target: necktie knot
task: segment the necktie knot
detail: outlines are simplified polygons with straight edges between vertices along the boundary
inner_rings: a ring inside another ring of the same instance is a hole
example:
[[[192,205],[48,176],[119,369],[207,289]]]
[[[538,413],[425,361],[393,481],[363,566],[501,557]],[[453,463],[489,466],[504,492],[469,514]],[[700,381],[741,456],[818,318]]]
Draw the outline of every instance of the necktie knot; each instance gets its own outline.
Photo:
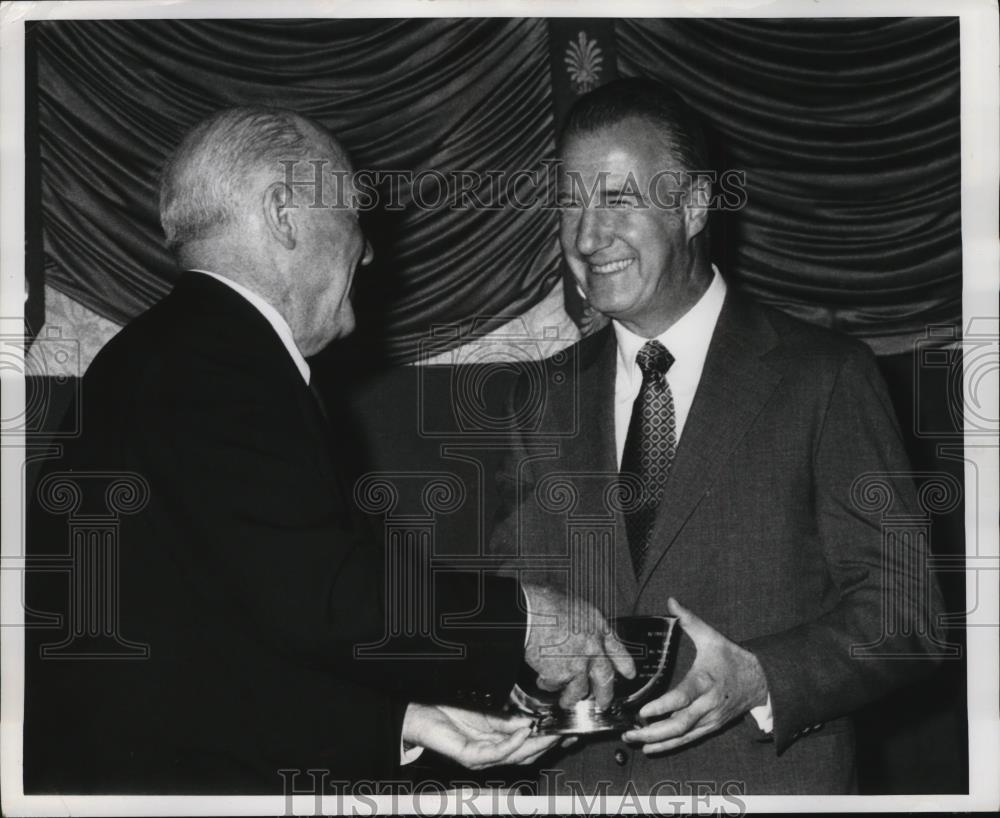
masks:
[[[644,381],[652,378],[659,380],[669,369],[675,360],[666,348],[659,341],[650,340],[640,349],[636,356],[636,362],[642,372]]]

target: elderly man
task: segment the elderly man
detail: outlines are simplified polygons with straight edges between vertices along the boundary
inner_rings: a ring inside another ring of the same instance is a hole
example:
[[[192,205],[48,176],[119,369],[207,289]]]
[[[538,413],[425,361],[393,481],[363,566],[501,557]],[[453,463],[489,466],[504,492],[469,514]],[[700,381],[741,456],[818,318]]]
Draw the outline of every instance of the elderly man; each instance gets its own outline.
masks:
[[[146,659],[37,660],[40,644],[53,642],[52,632],[32,632],[28,648],[25,761],[27,792],[281,792],[293,771],[326,770],[333,781],[391,777],[404,742],[434,749],[470,767],[532,761],[554,741],[528,736],[527,720],[493,718],[444,706],[472,690],[477,701],[504,700],[525,656],[551,689],[562,689],[567,703],[589,694],[608,700],[613,667],[631,674],[631,661],[594,615],[592,631],[568,633],[566,597],[499,577],[442,573],[433,580],[436,615],[480,610],[481,627],[437,628],[434,637],[462,649],[463,658],[393,660],[387,656],[359,657],[357,647],[377,645],[386,630],[386,566],[382,549],[353,512],[343,438],[350,430],[330,428],[310,384],[308,357],[355,327],[350,298],[353,275],[373,257],[350,202],[349,164],[343,149],[318,124],[286,110],[239,108],[220,112],[193,129],[164,172],[159,207],[167,242],[185,271],[168,297],[125,328],[97,357],[83,379],[84,433],[53,468],[71,481],[100,473],[137,475],[149,489],[148,505],[120,519],[118,566],[120,639],[149,647]],[[35,553],[53,553],[67,546],[59,515],[42,501],[31,530]],[[318,208],[314,189],[298,203],[285,172],[298,161],[323,169],[324,192]],[[67,590],[33,574],[28,599],[35,610],[66,613]],[[527,638],[524,594],[532,618]]]
[[[709,261],[706,225],[710,201],[700,129],[688,108],[668,89],[646,80],[621,80],[582,96],[570,112],[560,143],[561,242],[565,260],[590,304],[612,321],[564,355],[577,382],[573,400],[549,399],[539,428],[578,428],[575,439],[520,439],[502,477],[506,504],[491,546],[554,583],[574,581],[591,599],[604,601],[605,614],[671,614],[685,633],[670,689],[644,707],[634,730],[589,738],[558,762],[557,786],[587,790],[658,792],[834,793],[852,791],[855,779],[851,713],[932,665],[931,609],[938,599],[920,572],[923,544],[905,542],[893,561],[883,561],[880,519],[852,499],[852,484],[864,475],[878,474],[902,514],[916,503],[893,410],[871,353],[861,344],[754,303],[730,287]],[[616,526],[615,546],[603,554],[590,551],[583,581],[580,565],[551,568],[570,559],[564,509],[544,500],[553,479],[576,484],[577,507]],[[605,489],[616,479],[626,489],[615,504]]]

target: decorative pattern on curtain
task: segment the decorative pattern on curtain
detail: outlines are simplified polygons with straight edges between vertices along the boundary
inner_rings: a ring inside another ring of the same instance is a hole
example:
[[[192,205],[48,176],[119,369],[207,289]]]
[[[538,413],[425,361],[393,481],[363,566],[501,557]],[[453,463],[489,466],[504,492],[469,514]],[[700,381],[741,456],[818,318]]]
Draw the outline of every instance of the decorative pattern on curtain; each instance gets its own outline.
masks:
[[[553,85],[579,84],[592,71],[657,77],[671,84],[710,120],[716,168],[747,171],[747,207],[718,219],[712,230],[716,256],[727,275],[761,299],[814,322],[838,327],[868,341],[880,353],[904,351],[929,323],[961,323],[961,266],[958,21],[944,18],[838,20],[617,20],[597,62],[590,42],[580,43],[566,64],[566,20],[551,41],[545,19],[47,21],[29,27],[37,56],[37,93],[45,283],[117,324],[132,318],[167,292],[178,271],[162,248],[155,206],[156,177],[163,160],[189,126],[220,106],[249,103],[281,104],[315,117],[343,140],[360,168],[402,171],[537,171],[554,148]],[[400,211],[374,211],[365,218],[377,262],[358,277],[356,300],[362,329],[351,345],[364,348],[367,365],[407,362],[457,344],[482,315],[518,315],[541,301],[560,278],[555,212],[535,209],[419,209],[404,185]],[[425,344],[431,326],[457,322],[459,331],[437,351]],[[575,79],[559,76],[557,66],[578,71]]]

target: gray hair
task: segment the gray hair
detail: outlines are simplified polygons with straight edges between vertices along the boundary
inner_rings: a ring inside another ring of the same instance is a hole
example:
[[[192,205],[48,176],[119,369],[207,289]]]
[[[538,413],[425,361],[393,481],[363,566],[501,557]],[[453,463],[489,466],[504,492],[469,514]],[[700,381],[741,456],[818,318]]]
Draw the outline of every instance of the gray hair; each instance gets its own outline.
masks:
[[[272,171],[276,180],[283,178],[282,160],[303,160],[311,152],[341,158],[343,154],[331,136],[326,145],[316,145],[317,139],[307,131],[309,120],[290,110],[266,107],[236,107],[219,111],[192,129],[185,137],[165,166],[161,176],[159,203],[160,218],[168,249],[175,252],[185,243],[210,236],[215,230],[232,222],[248,199],[247,185],[263,172]]]
[[[653,124],[665,146],[686,171],[707,170],[707,154],[705,136],[698,116],[688,104],[672,89],[657,81],[640,78],[622,78],[590,91],[576,100],[569,111],[558,142],[558,154],[562,154],[569,139],[579,133],[590,133],[619,123],[630,118],[643,119]]]

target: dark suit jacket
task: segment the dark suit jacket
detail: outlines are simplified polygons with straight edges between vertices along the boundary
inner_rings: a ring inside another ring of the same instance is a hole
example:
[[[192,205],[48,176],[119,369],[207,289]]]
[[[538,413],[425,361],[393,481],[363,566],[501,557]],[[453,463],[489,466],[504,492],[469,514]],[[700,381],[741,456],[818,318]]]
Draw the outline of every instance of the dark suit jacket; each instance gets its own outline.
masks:
[[[468,701],[472,693],[504,699],[512,684],[523,652],[524,620],[515,583],[505,578],[484,578],[449,572],[434,577],[435,613],[477,610],[488,620],[511,623],[509,628],[438,628],[438,637],[463,646],[465,659],[359,660],[352,651],[357,644],[377,643],[386,631],[383,545],[355,518],[341,441],[351,430],[327,425],[318,404],[273,329],[245,299],[207,276],[188,272],[168,297],[123,330],[97,356],[82,382],[83,434],[48,471],[71,471],[85,494],[92,491],[96,472],[137,474],[148,487],[149,501],[140,512],[119,514],[118,601],[119,641],[149,645],[148,659],[38,659],[41,645],[57,643],[65,631],[32,630],[28,633],[24,784],[27,792],[282,792],[282,769],[328,769],[330,780],[388,777],[398,765],[401,720],[406,701]],[[28,522],[33,554],[68,553],[67,509],[53,510],[51,495]],[[33,572],[29,577],[28,602],[35,611],[68,614],[74,598],[65,574]],[[75,511],[108,513],[106,486],[81,501],[98,505]],[[309,789],[310,781],[301,775],[294,786]]]
[[[718,793],[727,781],[752,793],[849,791],[853,785],[853,734],[847,715],[928,667],[926,625],[938,591],[922,571],[923,543],[911,541],[883,559],[881,513],[851,492],[855,479],[876,472],[895,513],[904,515],[915,508],[915,495],[893,410],[871,353],[863,345],[757,305],[729,291],[665,490],[641,576],[633,572],[623,520],[608,489],[617,473],[613,401],[617,348],[610,326],[549,363],[580,386],[544,397],[536,415],[525,409],[517,448],[500,478],[507,505],[491,546],[521,565],[539,565],[539,557],[566,558],[568,541],[609,542],[608,555],[573,556],[587,594],[609,613],[663,614],[670,594],[726,636],[755,652],[766,674],[775,717],[773,738],[764,737],[749,718],[685,748],[652,759],[623,745],[616,734],[586,741],[564,758],[547,764],[591,790],[604,781],[619,791],[629,779],[644,793],[666,780],[690,793],[696,781],[709,781]],[[892,617],[899,617],[880,650],[913,654],[925,660],[852,658],[851,647],[879,642]],[[691,644],[684,637],[672,680],[679,681],[692,660]],[[524,380],[516,405],[528,406],[531,386]],[[548,581],[565,581],[565,575],[546,568]],[[559,438],[547,432],[573,428],[576,434]]]

